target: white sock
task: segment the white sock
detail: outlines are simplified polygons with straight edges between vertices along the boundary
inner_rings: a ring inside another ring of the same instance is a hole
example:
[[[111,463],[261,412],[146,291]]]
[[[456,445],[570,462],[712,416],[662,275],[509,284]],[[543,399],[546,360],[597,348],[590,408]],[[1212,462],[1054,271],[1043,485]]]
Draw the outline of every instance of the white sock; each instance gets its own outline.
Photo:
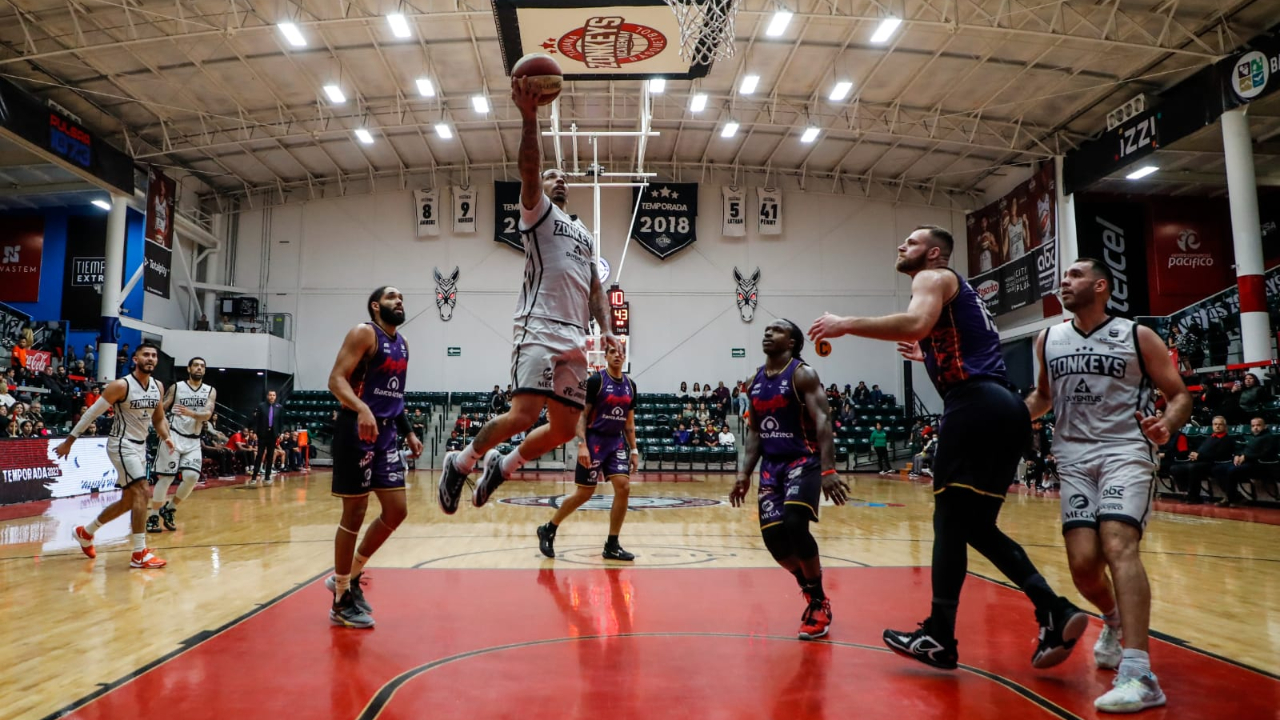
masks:
[[[1103,614],[1103,620],[1107,626],[1114,630],[1120,629],[1121,625],[1119,610],[1117,606],[1112,612]]]
[[[1126,648],[1123,651],[1122,659],[1119,670],[1120,675],[1124,677],[1137,677],[1151,673],[1150,661],[1148,652],[1135,649]]]
[[[149,517],[158,517],[161,508],[157,507],[151,507],[149,511]]]
[[[360,574],[363,570],[369,559],[370,558],[362,556],[358,551],[354,556],[350,576],[354,577]]]
[[[137,553],[146,550],[146,532],[142,533],[135,533],[132,535],[133,543],[133,552]]]
[[[474,443],[468,443],[466,447],[455,456],[454,465],[457,470],[465,474],[469,474],[474,468],[474,466],[479,456],[474,447]]]
[[[351,578],[351,574],[343,575],[335,574],[335,594],[337,598],[341,598],[343,594],[349,590]]]
[[[508,478],[515,472],[524,466],[529,460],[525,459],[519,449],[517,449],[507,454],[502,460],[500,467],[501,472],[504,478]]]
[[[102,525],[96,517],[93,521],[84,526],[85,532],[91,536],[95,534],[96,532]]]

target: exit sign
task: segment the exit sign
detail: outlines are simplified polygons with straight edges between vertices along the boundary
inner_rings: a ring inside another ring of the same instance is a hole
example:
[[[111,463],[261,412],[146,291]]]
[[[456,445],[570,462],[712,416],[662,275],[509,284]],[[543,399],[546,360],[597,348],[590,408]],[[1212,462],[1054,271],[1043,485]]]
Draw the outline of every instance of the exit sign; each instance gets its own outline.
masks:
[[[460,357],[461,353],[461,347],[454,347],[450,346],[452,347],[447,347],[447,357]]]
[[[732,348],[731,353],[732,358],[746,358],[746,348]]]

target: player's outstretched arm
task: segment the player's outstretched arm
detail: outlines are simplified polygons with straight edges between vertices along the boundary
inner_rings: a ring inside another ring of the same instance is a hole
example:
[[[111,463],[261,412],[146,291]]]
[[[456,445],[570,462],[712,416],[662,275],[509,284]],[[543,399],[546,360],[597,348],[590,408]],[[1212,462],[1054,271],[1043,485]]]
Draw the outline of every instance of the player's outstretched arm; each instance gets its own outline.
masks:
[[[1052,391],[1045,361],[1044,350],[1048,329],[1041,331],[1036,341],[1036,355],[1038,362],[1037,384],[1025,399],[1030,415],[1033,420],[1046,414],[1052,408]]]
[[[518,158],[518,164],[521,180],[521,200],[523,208],[527,210],[536,210],[542,197],[540,140],[537,113],[539,94],[536,90],[527,86],[527,78],[512,78],[512,98],[521,115],[522,121],[522,132]]]
[[[958,288],[958,281],[955,274],[947,270],[927,269],[916,274],[912,282],[912,298],[906,311],[877,318],[841,317],[827,313],[813,322],[808,332],[810,339],[815,342],[845,335],[852,335],[874,339],[904,342],[915,342],[925,338],[937,322],[943,307],[955,294]]]

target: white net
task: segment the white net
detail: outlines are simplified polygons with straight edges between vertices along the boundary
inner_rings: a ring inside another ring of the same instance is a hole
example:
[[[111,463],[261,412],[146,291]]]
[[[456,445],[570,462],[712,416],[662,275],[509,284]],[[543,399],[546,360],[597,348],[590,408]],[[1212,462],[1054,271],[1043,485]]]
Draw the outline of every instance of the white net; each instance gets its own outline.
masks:
[[[734,24],[741,0],[664,0],[674,12],[681,30],[680,58],[695,64],[709,64],[714,61],[728,59],[734,56]]]

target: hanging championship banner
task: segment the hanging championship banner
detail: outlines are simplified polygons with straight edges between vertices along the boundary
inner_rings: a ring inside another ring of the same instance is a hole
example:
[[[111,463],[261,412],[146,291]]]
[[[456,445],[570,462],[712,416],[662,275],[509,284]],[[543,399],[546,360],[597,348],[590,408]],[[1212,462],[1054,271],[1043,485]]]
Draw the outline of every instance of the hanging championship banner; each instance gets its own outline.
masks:
[[[0,224],[0,301],[11,302],[35,302],[39,300],[40,280],[43,250],[44,228],[44,218],[39,216],[25,217],[6,217],[4,222]]]
[[[758,204],[758,230],[760,235],[781,235],[782,222],[781,218],[782,206],[782,194],[779,188],[757,188]]]
[[[507,245],[523,253],[524,249],[522,236],[519,227],[521,216],[521,181],[496,181],[494,185],[495,207],[494,240]]]
[[[473,186],[456,186],[452,188],[454,216],[454,234],[472,234],[476,232],[476,223],[478,192]]]
[[[429,190],[414,190],[417,237],[436,236],[440,235],[439,218],[438,190],[433,188]]]
[[[745,235],[745,195],[742,188],[728,187],[722,187],[722,235],[726,237],[741,237]]]
[[[638,193],[643,192],[645,197],[639,199],[635,222],[631,229],[631,237],[656,256],[664,259],[696,241],[696,227],[698,183],[653,183],[646,187],[633,189],[633,204],[637,201]]]
[[[173,226],[176,185],[174,181],[166,177],[159,169],[153,167],[148,170],[148,187],[145,226],[145,260],[144,287],[147,292],[165,298],[170,298],[170,282],[169,278],[172,256]]]

